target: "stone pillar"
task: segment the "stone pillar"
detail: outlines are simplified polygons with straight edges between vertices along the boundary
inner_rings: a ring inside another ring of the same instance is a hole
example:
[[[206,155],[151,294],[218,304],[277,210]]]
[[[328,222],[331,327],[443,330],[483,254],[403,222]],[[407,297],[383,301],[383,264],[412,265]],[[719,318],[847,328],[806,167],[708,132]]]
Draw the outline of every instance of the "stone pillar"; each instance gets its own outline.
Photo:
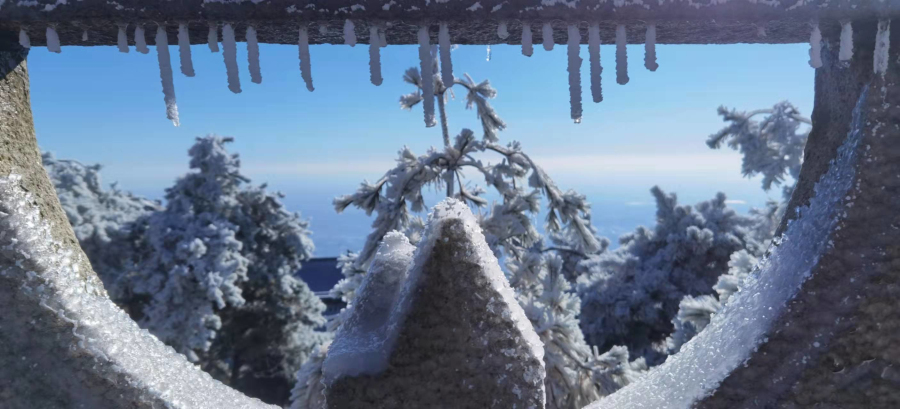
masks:
[[[873,72],[873,56],[876,22],[855,23],[855,54],[851,63],[837,61],[839,39],[828,37],[825,66],[817,72],[813,126],[798,187],[791,200],[792,208],[806,204],[815,194],[813,187],[851,130],[851,111],[865,88],[868,94],[860,100],[862,119],[858,160],[852,190],[844,200],[843,219],[832,236],[830,248],[823,254],[786,312],[769,331],[768,338],[743,366],[731,373],[713,395],[697,406],[703,408],[761,407],[900,408],[900,244],[900,57],[900,19],[892,23],[888,72],[882,76]],[[785,223],[798,215],[788,214]]]

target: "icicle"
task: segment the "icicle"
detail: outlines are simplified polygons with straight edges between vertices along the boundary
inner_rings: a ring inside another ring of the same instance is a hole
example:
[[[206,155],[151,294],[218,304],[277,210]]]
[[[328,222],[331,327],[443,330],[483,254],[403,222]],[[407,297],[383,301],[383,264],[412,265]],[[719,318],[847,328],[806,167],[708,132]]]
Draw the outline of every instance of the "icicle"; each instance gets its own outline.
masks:
[[[82,36],[82,40],[83,42],[87,42],[88,40],[89,39],[87,30],[84,30]]]
[[[27,33],[24,29],[20,29],[19,36],[19,43],[23,48],[30,49],[31,45],[30,38]]]
[[[486,61],[491,61],[491,56],[492,52],[491,49],[491,45],[487,45],[487,52]]]
[[[543,47],[546,51],[551,51],[554,45],[553,32],[552,26],[549,22],[545,22],[542,27]]]
[[[423,98],[424,120],[427,128],[436,125],[435,121],[434,108],[433,67],[429,34],[427,26],[420,26],[418,32],[419,53],[421,76],[422,80]]]
[[[219,52],[218,39],[218,27],[217,23],[213,22],[209,22],[209,28],[207,40],[210,51],[215,53]]]
[[[180,55],[181,72],[188,77],[194,77],[195,74],[193,66],[190,46],[189,31],[188,27],[186,23],[180,23],[178,31],[179,57]]]
[[[259,46],[255,28],[248,26],[246,33],[246,40],[248,53],[249,69],[251,78],[251,82],[258,84],[262,82],[259,57]]]
[[[822,35],[817,22],[812,25],[813,26],[810,39],[810,48],[809,52],[810,58],[809,63],[812,68],[819,68],[822,66],[821,51],[821,45]]]
[[[618,24],[616,31],[616,65],[617,83],[623,85],[628,83],[629,79],[627,69],[627,52],[626,45],[627,41],[626,36],[626,29],[624,24]]]
[[[301,75],[305,83],[307,88],[310,92],[314,91],[313,83],[311,75],[311,67],[307,27],[303,26],[299,29],[299,40],[298,38],[299,51],[300,67]]]
[[[140,53],[145,54],[149,53],[149,48],[147,47],[144,28],[142,24],[137,24],[134,31],[135,43],[136,50]]]
[[[129,48],[127,38],[126,30],[127,24],[119,24],[118,26],[117,45],[120,52],[125,53],[129,53]]]
[[[852,59],[853,53],[853,29],[851,21],[842,22],[842,29],[840,37],[839,61],[848,61]]]
[[[159,24],[155,39],[163,91],[167,117],[176,127],[180,125],[178,109],[176,104],[176,100],[173,77],[173,72],[171,66],[167,34],[164,26]]]
[[[578,27],[571,23],[568,27],[568,48],[567,46],[570,101],[571,117],[575,123],[581,123],[582,118],[581,81],[580,69],[582,62],[580,55],[580,48],[581,36]]]
[[[386,32],[386,28],[381,28],[378,30],[378,34],[380,43],[380,47],[384,48],[387,47]]]
[[[370,80],[374,85],[379,86],[382,84],[383,80],[381,72],[380,51],[381,45],[381,41],[379,37],[379,29],[373,24],[369,24],[369,56]]]
[[[447,23],[440,23],[438,39],[441,68],[441,78],[444,84],[449,87],[453,84],[453,72],[451,56],[451,48],[449,30]]]
[[[589,28],[588,48],[589,52],[591,80],[591,90],[593,101],[596,103],[603,101],[601,81],[602,68],[600,60],[600,32],[598,23],[592,23]]]
[[[649,24],[646,31],[645,48],[645,67],[650,71],[655,72],[658,67],[656,55],[656,24]]]
[[[529,22],[523,22],[522,39],[522,54],[528,57],[533,55],[532,35],[531,26]]]
[[[878,21],[878,29],[875,42],[874,61],[874,73],[883,75],[887,73],[889,62],[890,34],[890,19],[884,19]]]
[[[356,45],[357,40],[355,32],[355,28],[354,23],[350,20],[346,18],[345,23],[343,30],[344,42],[352,47]]]
[[[223,25],[222,32],[223,55],[227,73],[228,87],[233,93],[240,93],[241,91],[238,69],[236,58],[236,45],[235,34],[231,24],[227,23]]]
[[[326,24],[322,23],[321,22],[318,26],[318,31],[320,35],[324,36],[328,34],[328,28]]]
[[[48,51],[56,53],[61,53],[60,40],[58,35],[53,26],[48,26],[46,30],[46,42]]]
[[[497,33],[497,34],[499,38],[504,40],[508,38],[509,34],[507,26],[507,24],[505,21],[501,21],[498,26]]]

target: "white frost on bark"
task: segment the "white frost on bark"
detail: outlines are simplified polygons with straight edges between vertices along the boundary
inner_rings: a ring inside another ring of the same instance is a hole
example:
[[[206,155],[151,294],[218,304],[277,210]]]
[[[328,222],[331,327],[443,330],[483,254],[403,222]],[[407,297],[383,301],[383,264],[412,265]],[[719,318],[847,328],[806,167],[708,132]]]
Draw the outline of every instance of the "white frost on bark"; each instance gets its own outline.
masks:
[[[441,69],[441,78],[446,87],[453,84],[453,72],[451,54],[451,47],[449,31],[447,23],[440,23],[438,39],[439,45]]]
[[[626,33],[626,28],[624,24],[619,24],[616,29],[616,66],[617,84],[624,85],[629,82],[628,71],[626,42],[627,44]]]
[[[223,46],[223,53],[227,76],[229,90],[230,90],[234,93],[240,93],[241,90],[238,67],[236,59],[236,43],[234,30],[231,24],[225,23],[222,28]]]
[[[602,68],[600,57],[600,46],[601,42],[600,38],[599,23],[592,23],[589,27],[589,34],[588,45],[590,64],[591,90],[593,101],[596,103],[603,101],[601,80]]]
[[[195,72],[193,66],[190,45],[189,30],[186,23],[179,23],[178,37],[180,64],[181,72],[188,77],[195,77]]]
[[[310,92],[314,91],[313,81],[311,75],[311,66],[308,39],[308,30],[306,26],[302,26],[299,30],[299,36],[298,40],[300,67],[301,75],[306,85],[306,87]]]
[[[176,100],[173,77],[173,72],[171,66],[167,34],[164,26],[160,25],[158,27],[155,39],[163,91],[167,118],[172,121],[176,127],[180,125],[178,110]]]
[[[580,69],[582,62],[580,55],[580,48],[581,36],[578,27],[571,23],[568,27],[568,48],[567,46],[570,101],[571,118],[576,123],[580,123],[582,119],[582,115],[581,76]]]
[[[258,84],[262,83],[262,79],[259,59],[260,57],[257,35],[255,28],[248,25],[246,33],[246,39],[248,54],[249,70],[251,78],[251,82]]]

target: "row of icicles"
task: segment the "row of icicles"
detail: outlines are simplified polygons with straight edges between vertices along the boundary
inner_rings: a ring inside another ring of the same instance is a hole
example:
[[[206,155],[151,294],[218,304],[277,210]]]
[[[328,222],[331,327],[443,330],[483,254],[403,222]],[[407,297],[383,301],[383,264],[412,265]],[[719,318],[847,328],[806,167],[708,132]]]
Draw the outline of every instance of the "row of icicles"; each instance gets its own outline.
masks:
[[[571,116],[575,123],[580,123],[582,116],[581,83],[580,31],[577,24],[569,24],[567,47]],[[158,25],[155,39],[167,117],[178,127],[179,122],[168,43],[168,37],[164,25]],[[592,98],[595,103],[602,101],[600,51],[600,23],[592,23],[588,29],[588,45]],[[222,45],[229,89],[236,94],[241,92],[236,55],[235,33],[231,24],[225,23],[222,27]],[[377,86],[382,84],[380,48],[388,46],[384,29],[370,23],[369,37],[370,71],[371,82]],[[441,78],[448,85],[453,82],[450,35],[447,23],[440,23],[438,37]],[[428,25],[422,25],[418,31],[420,70],[423,78],[431,78],[433,74],[432,48]],[[879,21],[878,36],[876,40],[875,71],[882,74],[887,71],[890,24],[889,20]],[[616,29],[616,83],[625,85],[628,81],[625,25],[619,24]],[[299,28],[298,43],[301,75],[309,91],[315,90],[312,83],[308,33],[306,25]],[[195,75],[191,58],[188,24],[180,23],[177,36],[182,73],[189,78]],[[246,36],[251,81],[258,84],[262,81],[259,60],[259,48],[255,27],[248,26]],[[645,49],[645,67],[652,72],[659,68],[656,59],[656,25],[650,24],[646,28]],[[853,54],[853,30],[850,22],[843,22],[842,27],[839,56],[840,61],[849,61]],[[435,126],[433,82],[423,81],[423,104],[426,126]],[[821,34],[818,23],[813,22],[810,40],[810,65],[814,68],[821,68]],[[521,41],[522,54],[530,57],[533,53],[531,24],[524,21]],[[134,27],[135,50],[144,54],[149,53],[142,24]],[[48,51],[61,53],[59,37],[53,26],[48,26],[46,33]],[[349,19],[344,22],[344,42],[352,47],[356,45],[355,24]],[[543,48],[549,52],[554,47],[552,26],[545,22],[542,28]],[[211,52],[219,52],[217,23],[209,23],[208,45]],[[117,41],[120,52],[127,53],[129,49],[125,24],[119,24]],[[509,35],[506,22],[500,22],[497,29],[498,38],[505,40]],[[30,49],[30,40],[23,28],[20,32],[20,45]],[[325,35],[327,28],[320,24],[319,31]],[[88,34],[85,30],[82,40],[87,41]],[[761,28],[760,35],[766,35]]]

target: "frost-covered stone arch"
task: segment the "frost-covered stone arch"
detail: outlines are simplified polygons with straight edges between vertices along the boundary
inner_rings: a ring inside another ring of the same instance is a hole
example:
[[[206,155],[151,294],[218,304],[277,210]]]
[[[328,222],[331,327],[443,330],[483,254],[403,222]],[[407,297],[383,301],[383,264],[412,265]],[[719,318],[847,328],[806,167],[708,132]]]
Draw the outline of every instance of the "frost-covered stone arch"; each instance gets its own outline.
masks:
[[[515,44],[535,42],[554,44],[647,42],[648,70],[666,62],[651,59],[653,43],[811,43],[810,64],[817,68],[814,125],[792,206],[781,229],[787,236],[760,271],[756,286],[767,305],[751,294],[718,317],[713,330],[691,342],[682,353],[641,381],[598,403],[595,407],[809,407],[897,407],[900,403],[900,310],[896,301],[900,280],[900,87],[900,2],[876,0],[612,0],[604,1],[468,0],[443,2],[426,0],[227,1],[45,0],[26,2],[0,0],[0,179],[0,369],[0,396],[7,407],[257,407],[262,405],[216,383],[154,339],[143,335],[132,321],[113,308],[77,244],[41,165],[31,116],[25,46],[119,45],[119,25],[126,26],[125,44],[206,43],[215,24],[214,38],[254,41],[301,45],[301,76],[309,77],[309,43],[441,44],[442,38],[458,44]],[[752,328],[734,325],[744,308],[764,308],[765,317]],[[735,353],[727,357],[708,353],[730,343]],[[140,25],[150,32],[136,40],[133,30]],[[684,375],[679,385],[666,384],[664,379]],[[174,106],[174,90],[166,91],[166,105]],[[785,283],[776,293],[765,292],[778,282]]]

